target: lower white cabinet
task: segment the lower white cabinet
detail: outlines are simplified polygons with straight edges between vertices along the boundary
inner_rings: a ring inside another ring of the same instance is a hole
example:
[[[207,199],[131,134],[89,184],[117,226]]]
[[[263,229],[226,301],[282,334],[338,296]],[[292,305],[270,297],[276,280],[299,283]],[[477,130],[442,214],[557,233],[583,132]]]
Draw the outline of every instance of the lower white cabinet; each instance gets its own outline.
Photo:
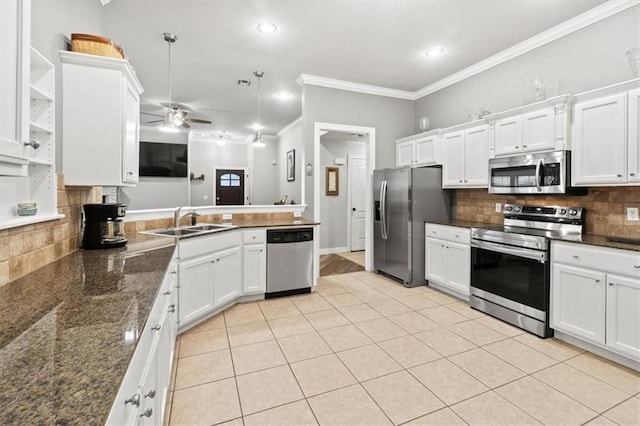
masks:
[[[106,425],[163,425],[163,418],[170,380],[175,344],[177,319],[176,314],[176,263],[172,261],[148,317],[146,324],[139,337],[136,348],[107,420]]]
[[[468,297],[470,290],[470,229],[434,224],[425,224],[425,278],[431,282],[434,282],[458,295]]]
[[[216,235],[210,235],[185,239],[178,242],[179,259],[179,292],[178,299],[179,327],[184,327],[198,320],[212,312],[217,308],[235,299],[240,295],[242,282],[241,244],[240,231],[227,231]]]
[[[552,242],[551,319],[551,327],[556,330],[640,362],[640,252],[561,242]]]
[[[244,247],[243,245],[242,290],[242,294],[254,294],[266,292],[266,231],[262,229],[257,230],[248,230],[243,232],[243,237]]]

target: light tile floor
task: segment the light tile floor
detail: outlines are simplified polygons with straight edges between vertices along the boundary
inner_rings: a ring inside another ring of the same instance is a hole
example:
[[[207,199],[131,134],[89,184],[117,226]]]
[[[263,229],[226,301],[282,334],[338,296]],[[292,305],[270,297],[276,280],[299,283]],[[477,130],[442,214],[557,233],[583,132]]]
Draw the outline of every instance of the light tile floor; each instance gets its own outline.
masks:
[[[403,424],[420,425],[489,424],[640,425],[640,374],[554,339],[541,339],[471,309],[463,302],[427,287],[409,289],[374,273],[359,272],[320,278],[315,294],[240,304],[178,336],[167,418],[169,424],[299,425],[318,424],[366,425]]]

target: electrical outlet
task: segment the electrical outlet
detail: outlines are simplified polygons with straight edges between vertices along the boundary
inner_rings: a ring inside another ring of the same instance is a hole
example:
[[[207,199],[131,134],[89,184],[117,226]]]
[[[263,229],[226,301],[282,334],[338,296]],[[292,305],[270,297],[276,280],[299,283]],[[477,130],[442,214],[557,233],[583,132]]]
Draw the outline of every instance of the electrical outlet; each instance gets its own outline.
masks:
[[[629,207],[626,209],[627,217],[627,221],[640,221],[638,207]]]
[[[495,203],[495,212],[501,213],[502,211],[502,207],[501,203]]]
[[[227,213],[223,214],[223,220],[232,220],[232,214],[230,213]]]
[[[296,217],[300,217],[302,216],[301,212],[294,212],[293,216]]]

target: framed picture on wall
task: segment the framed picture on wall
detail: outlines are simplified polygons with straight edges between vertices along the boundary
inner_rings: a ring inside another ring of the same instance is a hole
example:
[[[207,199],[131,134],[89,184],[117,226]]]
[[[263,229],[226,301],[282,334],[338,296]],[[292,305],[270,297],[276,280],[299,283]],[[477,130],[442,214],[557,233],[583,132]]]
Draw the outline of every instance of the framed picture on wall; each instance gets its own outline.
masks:
[[[325,194],[328,196],[335,196],[339,195],[339,167],[326,167],[325,186]]]
[[[287,181],[295,181],[295,150],[291,150],[287,152],[286,162],[287,166]]]

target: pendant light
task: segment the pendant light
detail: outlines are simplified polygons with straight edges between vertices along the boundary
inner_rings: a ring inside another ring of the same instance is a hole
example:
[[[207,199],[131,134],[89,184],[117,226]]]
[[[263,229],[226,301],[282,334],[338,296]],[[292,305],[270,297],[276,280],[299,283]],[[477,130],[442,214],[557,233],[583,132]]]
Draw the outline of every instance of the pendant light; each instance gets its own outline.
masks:
[[[254,71],[253,75],[258,79],[258,127],[256,132],[251,143],[252,147],[265,147],[265,144],[262,138],[262,134],[260,130],[262,126],[261,125],[261,94],[260,79],[264,76],[264,72],[260,71]]]
[[[160,125],[159,130],[164,132],[173,133],[178,133],[180,129],[178,127],[181,123],[176,123],[175,113],[172,107],[172,91],[171,80],[172,82],[171,73],[171,44],[177,40],[177,35],[170,33],[163,33],[163,38],[168,44],[168,90],[169,88],[168,99],[169,103],[168,108],[165,114],[164,122]]]

